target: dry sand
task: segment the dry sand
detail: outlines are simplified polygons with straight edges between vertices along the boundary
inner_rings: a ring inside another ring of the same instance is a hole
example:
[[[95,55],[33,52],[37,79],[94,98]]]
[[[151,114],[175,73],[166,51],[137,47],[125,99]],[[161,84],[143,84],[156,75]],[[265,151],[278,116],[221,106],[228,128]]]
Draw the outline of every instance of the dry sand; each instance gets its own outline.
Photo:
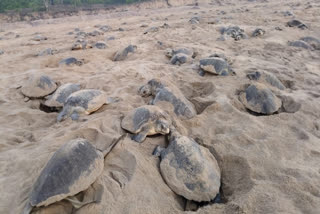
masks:
[[[193,2],[181,1],[169,1],[175,7],[167,8],[166,3],[158,1],[120,8],[110,13],[91,16],[84,15],[57,19],[42,20],[26,23],[1,23],[0,28],[5,31],[0,33],[0,48],[6,52],[0,58],[0,214],[21,213],[33,183],[54,152],[64,143],[77,137],[84,137],[96,146],[105,149],[124,132],[120,127],[121,116],[131,109],[144,105],[147,101],[137,94],[138,88],[152,78],[158,78],[175,83],[189,100],[200,95],[213,103],[200,114],[190,120],[178,121],[180,132],[194,138],[214,154],[222,171],[222,190],[227,202],[220,204],[212,204],[199,208],[198,213],[320,213],[320,51],[312,51],[288,46],[287,42],[296,40],[303,36],[312,36],[320,38],[320,2],[316,0],[306,1],[291,0],[281,1],[277,0],[261,1],[216,0],[211,2],[199,0],[199,7],[187,6]],[[170,190],[159,173],[159,159],[151,155],[156,145],[167,145],[166,138],[162,136],[148,138],[141,144],[135,143],[128,137],[119,143],[105,159],[105,169],[97,182],[103,185],[105,189],[101,203],[87,205],[74,213],[182,213],[185,201]],[[80,83],[87,88],[101,89],[109,95],[122,98],[122,102],[106,105],[92,115],[81,117],[87,121],[74,122],[69,119],[61,123],[56,123],[57,112],[47,113],[39,110],[39,101],[31,100],[26,102],[19,88],[29,76],[31,69],[50,76],[59,83]],[[245,75],[253,71],[267,71],[274,74],[288,86],[283,93],[291,96],[303,106],[297,113],[282,113],[269,116],[255,116],[246,111],[238,98],[238,90],[251,81]],[[209,75],[199,76],[195,68],[200,59],[214,53],[223,53],[233,61],[232,67],[238,75],[224,77]],[[71,47],[76,38],[66,34],[77,27],[86,32],[92,32],[97,24],[112,26],[113,30],[97,37],[89,37],[91,41],[103,41],[114,35],[115,40],[107,41],[108,48],[101,50],[95,48],[86,50],[71,51]],[[220,35],[219,27],[238,24],[248,35],[259,26],[267,31],[263,37],[236,41],[232,40],[216,41]],[[178,47],[194,48],[199,54],[192,62],[180,66],[170,65],[164,49]],[[111,60],[115,52],[130,44],[137,45],[137,52],[123,61],[115,62]],[[285,23],[294,17],[282,15],[286,11],[290,11],[310,27],[306,30],[285,27]],[[86,60],[83,66],[58,67],[59,60],[70,56]],[[40,211],[38,213],[63,213],[71,207],[66,203],[62,202]],[[161,28],[158,32],[143,34],[146,29],[139,26],[146,24],[150,27],[162,25],[168,23],[170,28]],[[37,52],[47,48],[55,48],[60,52],[51,56],[36,57]],[[196,15],[202,17],[200,24],[192,25],[187,20]],[[31,40],[37,33],[47,36],[48,40],[37,42]],[[119,183],[113,178],[115,171],[124,173],[123,182]],[[281,27],[284,31],[277,31],[274,27]],[[117,31],[120,26],[125,31]],[[159,47],[158,41],[164,45]]]

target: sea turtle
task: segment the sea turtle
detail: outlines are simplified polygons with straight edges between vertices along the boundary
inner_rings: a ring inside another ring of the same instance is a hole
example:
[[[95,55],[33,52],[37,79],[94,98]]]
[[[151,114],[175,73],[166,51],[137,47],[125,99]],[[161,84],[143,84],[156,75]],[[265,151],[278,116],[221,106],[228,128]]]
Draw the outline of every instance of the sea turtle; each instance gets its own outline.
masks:
[[[225,27],[221,28],[220,31],[222,35],[226,35],[231,37],[235,40],[237,41],[241,39],[246,39],[247,37],[247,36],[244,32],[244,30],[237,26],[230,26],[226,28]]]
[[[290,11],[282,11],[281,13],[285,16],[293,16],[294,14]]]
[[[78,31],[76,35],[76,38],[86,38],[88,35],[86,32],[82,31]]]
[[[308,28],[305,24],[298,20],[294,19],[295,20],[292,20],[288,22],[287,21],[287,26],[292,27],[297,27],[303,30]]]
[[[80,201],[75,197],[71,197],[89,188],[96,180],[103,170],[104,164],[104,154],[95,148],[85,139],[78,138],[67,143],[62,146],[55,152],[42,171],[33,186],[26,205],[22,214],[28,214],[32,211],[33,207],[47,206],[53,203],[66,199],[70,201],[76,209],[84,205],[95,202],[99,202],[101,199],[103,191],[103,186],[95,192],[95,196],[93,200],[85,201]]]
[[[162,28],[166,29],[170,27],[169,24],[165,23],[161,26],[159,27]]]
[[[96,30],[93,31],[88,33],[89,36],[93,36],[93,37],[101,35],[105,34],[104,33]]]
[[[307,42],[299,40],[296,41],[289,41],[288,44],[289,46],[301,48],[311,50],[314,48],[307,43]]]
[[[113,29],[109,26],[107,25],[103,25],[105,26],[102,26],[98,29],[104,32],[107,32]]]
[[[107,38],[108,41],[113,40],[115,40],[115,37],[113,36],[111,36]]]
[[[170,49],[170,48],[166,50],[166,55],[168,58],[172,58],[170,59],[170,63],[176,65],[180,65],[186,63],[192,57],[193,59],[196,55],[194,51],[192,49],[188,48],[178,48]]]
[[[40,35],[37,35],[31,39],[35,41],[40,41],[47,40],[47,37]]]
[[[267,32],[266,31],[260,28],[258,28],[254,30],[252,34],[252,37],[258,37],[263,35]]]
[[[171,64],[175,65],[179,65],[183,64],[187,62],[189,58],[189,56],[183,53],[177,53],[179,54],[175,54],[174,57],[173,55],[170,61]]]
[[[45,49],[41,51],[36,55],[38,56],[42,56],[53,55],[58,52],[57,50],[53,48],[54,49],[50,48],[46,48],[48,49]]]
[[[171,123],[171,119],[167,113],[156,106],[148,105],[144,105],[131,111],[125,116],[121,122],[121,127],[126,130],[136,135],[132,136],[132,140],[140,143],[144,141],[147,136],[151,135],[160,134],[164,135],[169,134],[170,130]]]
[[[101,49],[106,49],[107,47],[106,43],[102,41],[100,41],[96,43],[95,46],[96,48]]]
[[[56,90],[57,86],[55,82],[48,76],[39,74],[32,74],[24,86],[22,86],[21,91],[24,96],[31,98],[41,98],[46,96],[52,93]]]
[[[83,113],[87,114],[87,115],[96,111],[100,108],[105,104],[107,104],[112,103],[118,101],[114,98],[108,98],[104,92],[99,90],[93,89],[85,89],[74,92],[70,95],[66,100],[63,106],[63,110],[58,114],[57,121],[60,122],[70,116],[73,120],[78,120],[79,118],[79,114]]]
[[[125,48],[119,51],[114,55],[113,60],[114,61],[121,61],[126,59],[129,53],[133,53],[137,50],[137,46],[133,45],[130,45]]]
[[[75,92],[80,90],[80,84],[67,83],[60,86],[53,94],[48,97],[44,104],[45,105],[49,107],[55,107],[60,108],[58,107],[63,107],[63,105],[69,96],[70,95]]]
[[[256,71],[257,72],[248,73],[247,76],[250,80],[253,80],[261,82],[266,82],[268,84],[281,90],[284,90],[285,88],[285,87],[279,79],[273,74],[268,72]]]
[[[199,145],[191,138],[186,136],[177,135],[174,137],[170,137],[168,148],[160,150],[158,146],[153,154],[160,156],[161,160],[160,165],[160,171],[163,178],[169,187],[177,194],[189,200],[200,202],[211,201],[219,194],[221,174],[217,161],[207,148]]]
[[[75,50],[88,49],[92,48],[92,45],[90,44],[85,40],[78,40],[72,45],[71,50]]]
[[[196,16],[192,17],[189,21],[190,24],[199,24],[200,22],[200,17]]]
[[[169,48],[166,51],[166,55],[168,58],[172,58],[174,55],[179,54],[184,54],[188,56],[191,56],[193,58],[195,57],[195,53],[192,49],[188,48],[180,47],[178,47],[173,49]]]
[[[143,97],[153,96],[153,98],[150,102],[150,104],[160,106],[165,109],[166,108],[170,108],[166,110],[172,110],[176,115],[185,119],[189,119],[195,116],[196,114],[195,108],[193,104],[188,100],[185,97],[182,93],[179,88],[172,84],[165,83],[158,79],[152,79],[145,85],[139,88],[138,93]]]
[[[269,115],[274,113],[278,111],[282,104],[282,101],[277,97],[274,94],[269,88],[264,85],[260,83],[254,83],[247,87],[245,91],[240,94],[240,100],[246,108],[252,111],[257,113]]]
[[[229,64],[224,58],[218,57],[208,57],[210,58],[206,58],[202,59],[199,61],[201,70],[200,75],[203,76],[205,71],[209,73],[223,76],[234,75],[235,75],[235,73],[232,69]]]
[[[68,65],[66,66],[72,65],[76,65],[81,66],[83,64],[83,60],[77,60],[77,59],[73,57],[69,57],[69,58],[62,59],[59,63],[59,65]]]
[[[144,34],[153,33],[158,32],[159,31],[159,27],[152,27],[148,28],[145,32],[144,30]]]
[[[316,38],[308,36],[306,37],[305,37],[300,38],[300,40],[305,42],[309,44],[311,46],[316,50],[320,50],[320,40]]]

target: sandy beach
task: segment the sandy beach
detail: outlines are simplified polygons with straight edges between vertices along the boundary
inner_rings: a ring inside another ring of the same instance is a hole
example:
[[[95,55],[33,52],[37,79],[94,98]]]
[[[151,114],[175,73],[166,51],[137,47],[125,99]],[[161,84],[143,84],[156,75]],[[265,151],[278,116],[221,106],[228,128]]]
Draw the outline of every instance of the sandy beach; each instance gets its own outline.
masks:
[[[303,37],[311,36],[320,39],[320,2],[316,0],[307,1],[289,0],[248,1],[228,0],[198,1],[198,7],[191,1],[171,1],[169,8],[165,1],[146,2],[139,5],[123,6],[107,12],[95,15],[82,14],[70,17],[13,23],[0,23],[0,50],[4,51],[0,58],[0,214],[16,214],[22,212],[33,184],[52,155],[65,143],[76,138],[84,138],[101,150],[106,149],[127,131],[121,129],[121,120],[130,110],[148,104],[150,98],[141,97],[137,91],[150,80],[156,78],[176,86],[186,98],[196,106],[202,107],[192,119],[175,118],[177,128],[181,134],[191,137],[199,144],[209,149],[216,159],[221,170],[221,192],[224,198],[223,203],[202,203],[194,213],[256,213],[319,214],[320,205],[320,50],[290,46],[288,42],[296,41]],[[159,168],[159,158],[151,155],[157,145],[168,146],[167,136],[159,135],[149,137],[141,144],[132,141],[128,135],[115,146],[105,159],[103,172],[96,182],[104,186],[101,202],[89,204],[77,210],[71,210],[69,202],[63,201],[34,211],[39,214],[83,213],[183,213],[186,200],[172,191],[162,177]],[[67,119],[57,124],[58,112],[45,111],[41,106],[46,99],[28,99],[20,91],[32,73],[48,75],[59,85],[67,83],[79,83],[83,89],[98,89],[105,92],[108,97],[117,97],[120,101],[103,106],[97,111],[89,115],[82,115],[79,121]],[[288,96],[301,106],[295,113],[281,111],[268,115],[254,114],[247,109],[239,99],[239,95],[247,86],[256,81],[248,79],[247,74],[258,71],[267,72],[276,76],[285,86],[285,90],[271,89],[278,96]],[[224,54],[236,75],[222,76],[209,74],[199,75],[199,61],[213,54]],[[182,65],[171,65],[165,50],[179,47],[190,48],[197,54]],[[102,34],[85,38],[94,48],[72,51],[71,47],[77,41],[75,27],[87,33],[97,30]],[[239,26],[249,37],[236,41],[230,37],[221,42],[221,27]],[[113,61],[114,53],[131,44],[137,46],[137,50],[122,61]],[[83,61],[82,65],[63,66],[58,63],[66,57],[74,57]],[[114,170],[124,172],[128,176],[125,185],[121,185],[111,176]],[[309,28],[288,27],[286,23],[294,18],[303,22]],[[39,52],[49,48],[56,50],[53,55],[36,56]],[[250,35],[257,28],[265,29],[265,34],[256,38]],[[94,43],[104,41],[108,47],[102,49],[95,48]],[[34,41],[36,35],[46,36],[48,40]],[[193,17],[199,17],[199,22],[193,24],[188,21]],[[105,24],[111,28],[105,32],[98,29]],[[144,32],[153,27],[157,27],[156,31]]]

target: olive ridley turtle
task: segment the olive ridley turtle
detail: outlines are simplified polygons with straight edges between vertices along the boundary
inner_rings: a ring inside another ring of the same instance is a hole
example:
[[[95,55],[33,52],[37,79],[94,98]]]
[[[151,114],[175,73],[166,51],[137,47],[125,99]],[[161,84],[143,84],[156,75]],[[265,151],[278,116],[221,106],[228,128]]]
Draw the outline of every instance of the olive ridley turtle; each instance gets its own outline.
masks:
[[[147,136],[151,135],[160,134],[164,135],[169,134],[170,130],[171,122],[170,116],[164,111],[159,108],[160,107],[149,105],[144,105],[129,112],[123,119],[121,123],[121,127],[126,130],[136,135],[132,136],[132,140],[140,143],[144,141]]]
[[[305,37],[300,38],[300,40],[305,42],[307,43],[316,50],[320,50],[320,40],[316,38],[309,36]]]
[[[96,111],[100,108],[105,104],[116,102],[117,100],[113,98],[108,98],[104,92],[99,90],[93,89],[83,89],[85,90],[80,90],[73,93],[67,98],[63,106],[63,110],[58,114],[57,121],[60,122],[70,116],[73,120],[78,120],[80,115],[78,114],[84,113],[88,115]]]
[[[71,50],[75,50],[88,49],[92,48],[92,45],[85,40],[78,40],[72,45]]]
[[[222,35],[226,35],[233,38],[233,39],[237,41],[241,39],[247,39],[248,36],[245,34],[244,30],[237,26],[230,26],[226,28],[225,27],[221,28],[220,31]]]
[[[47,97],[47,99],[44,104],[49,107],[63,107],[63,105],[69,96],[70,95],[75,92],[80,90],[80,84],[67,83],[62,85],[51,95]]]
[[[169,146],[161,151],[157,151],[153,154],[161,156],[160,168],[161,174],[167,184],[175,193],[184,197],[189,200],[200,202],[213,200],[219,192],[221,181],[221,171],[215,158],[208,149],[199,145],[191,138],[184,136],[177,135],[170,138]],[[157,147],[156,150],[160,150]]]
[[[288,22],[287,21],[287,26],[292,27],[297,27],[303,30],[308,28],[307,25],[306,25],[299,20],[293,19],[295,20],[292,20]]]
[[[199,61],[201,70],[200,75],[203,76],[205,72],[207,72],[213,74],[222,76],[235,75],[235,73],[229,64],[225,59],[221,57],[215,56],[216,57],[211,57],[202,59]]]
[[[35,41],[40,41],[47,40],[47,37],[40,35],[37,35],[31,39]]]
[[[49,76],[37,74],[32,74],[24,86],[22,86],[21,90],[22,94],[30,98],[39,98],[44,97],[52,93],[56,90],[57,86],[56,84]]]
[[[184,54],[188,56],[192,56],[193,58],[195,57],[195,53],[192,49],[186,48],[184,48],[178,47],[173,49],[169,48],[166,51],[166,55],[168,58],[172,58],[174,55],[179,54]]]
[[[282,104],[282,101],[277,97],[274,94],[269,88],[264,85],[260,83],[254,83],[249,86],[244,92],[240,94],[240,100],[246,108],[252,111],[257,113],[269,115],[274,113],[278,111]]]
[[[129,53],[133,53],[137,50],[137,46],[133,45],[130,45],[125,48],[121,50],[120,50],[114,55],[113,60],[114,61],[121,61],[126,59]]]
[[[72,65],[76,65],[81,66],[83,64],[83,60],[77,60],[77,59],[73,57],[69,57],[69,58],[62,59],[59,63],[59,65],[68,65],[66,66]]]
[[[193,59],[195,56],[195,54],[193,50],[188,48],[176,48],[172,49],[167,49],[166,52],[166,56],[170,58],[170,63],[176,65],[180,65],[185,63],[190,60],[191,56]]]
[[[145,85],[141,87],[137,92],[143,97],[153,96],[153,98],[149,104],[160,106],[164,108],[168,107],[173,109],[174,114],[178,116],[186,119],[190,119],[196,115],[196,111],[194,105],[188,100],[185,97],[182,93],[179,88],[178,88],[172,84],[168,84],[158,79],[152,79]],[[166,110],[171,110],[170,108]]]
[[[65,199],[69,200],[75,208],[78,208],[89,203],[97,202],[101,200],[103,189],[103,185],[97,192],[96,190],[94,199],[86,201],[80,201],[75,197],[71,197],[89,188],[96,180],[103,170],[104,164],[104,154],[92,146],[87,140],[79,138],[68,142],[62,146],[56,151],[42,171],[34,184],[25,207],[23,214],[28,214],[32,211],[33,207],[47,206],[58,201]]]
[[[263,71],[255,71],[257,72],[248,73],[247,76],[250,80],[253,80],[258,81],[264,83],[264,82],[268,84],[281,90],[284,90],[285,88],[285,87],[279,79],[273,74],[268,72]]]
[[[267,32],[266,31],[260,28],[258,28],[254,30],[252,34],[252,37],[258,37],[263,35]]]
[[[311,50],[314,48],[306,42],[304,41],[298,40],[296,41],[289,41],[288,44],[289,46],[301,48]]]

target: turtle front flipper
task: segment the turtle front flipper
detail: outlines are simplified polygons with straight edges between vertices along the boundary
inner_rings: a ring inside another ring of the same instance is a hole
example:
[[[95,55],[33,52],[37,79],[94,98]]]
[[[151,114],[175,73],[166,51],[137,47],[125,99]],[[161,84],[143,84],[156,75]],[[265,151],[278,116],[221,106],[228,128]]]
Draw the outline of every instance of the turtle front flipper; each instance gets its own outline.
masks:
[[[201,70],[197,73],[201,76],[204,76],[205,75],[205,71]]]
[[[144,130],[137,134],[132,137],[132,140],[137,141],[135,142],[142,143],[144,141],[147,136],[149,131],[148,129],[144,129]]]
[[[155,103],[155,99],[151,99],[148,103],[148,105],[154,105]]]
[[[31,205],[29,200],[28,200],[22,212],[22,214],[30,214],[33,208],[33,206]]]
[[[63,109],[59,114],[57,118],[57,122],[60,122],[64,120],[69,116],[70,112],[70,107],[68,106],[64,106]]]
[[[94,191],[88,196],[90,197],[84,197],[86,198],[82,201],[80,200],[75,196],[71,196],[66,198],[66,200],[67,200],[72,204],[74,208],[78,209],[88,204],[93,203],[98,203],[101,201],[104,190],[104,188],[100,183],[97,188],[94,188]]]

